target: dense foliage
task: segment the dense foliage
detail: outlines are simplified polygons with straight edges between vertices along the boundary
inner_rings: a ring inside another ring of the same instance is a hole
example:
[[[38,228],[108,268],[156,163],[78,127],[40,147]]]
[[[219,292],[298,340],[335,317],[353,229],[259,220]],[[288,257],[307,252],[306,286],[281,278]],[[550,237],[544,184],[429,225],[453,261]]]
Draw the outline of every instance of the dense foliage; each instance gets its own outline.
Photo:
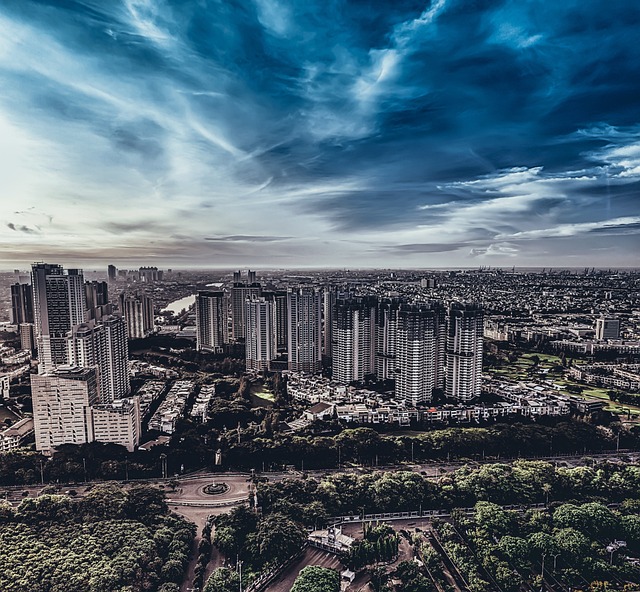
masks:
[[[71,499],[65,496],[45,494],[37,498],[26,498],[15,511],[7,504],[0,507],[0,589],[4,592],[124,592],[150,591],[169,592],[173,587],[168,584],[181,582],[194,533],[193,526],[181,518],[169,514],[162,492],[150,487],[136,486],[126,490],[111,486],[94,487],[83,499]]]
[[[292,517],[310,527],[320,523],[329,515],[358,515],[363,513],[409,511],[473,506],[477,501],[488,501],[502,505],[543,503],[549,501],[603,499],[614,502],[640,497],[640,466],[623,463],[603,462],[593,467],[581,466],[573,468],[557,467],[548,462],[520,460],[510,464],[487,464],[478,468],[464,467],[450,473],[442,474],[436,481],[416,472],[377,472],[361,475],[343,473],[331,475],[321,479],[288,479],[278,482],[258,484],[258,500],[264,513],[275,511]]]
[[[290,592],[340,592],[340,577],[338,572],[332,569],[323,568],[318,566],[308,566],[301,570],[292,587]]]

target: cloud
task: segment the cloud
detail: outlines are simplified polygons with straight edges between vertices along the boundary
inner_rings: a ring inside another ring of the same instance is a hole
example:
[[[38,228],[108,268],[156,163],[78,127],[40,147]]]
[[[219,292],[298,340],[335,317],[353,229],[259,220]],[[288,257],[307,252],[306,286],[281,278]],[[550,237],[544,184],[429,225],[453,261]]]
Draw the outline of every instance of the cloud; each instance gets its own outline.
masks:
[[[219,263],[249,265],[256,259],[310,265],[413,265],[424,253],[437,252],[442,265],[466,265],[470,256],[491,257],[492,263],[560,264],[563,257],[578,265],[627,261],[638,244],[635,223],[640,175],[640,125],[637,114],[639,46],[636,41],[640,4],[612,4],[604,13],[596,0],[553,2],[426,0],[422,2],[341,2],[258,0],[243,3],[134,0],[45,4],[31,0],[6,0],[0,8],[0,173],[2,184],[0,247],[9,266],[27,263],[40,251],[50,256],[133,260],[136,256],[183,265]],[[547,241],[563,237],[562,253],[549,253]]]

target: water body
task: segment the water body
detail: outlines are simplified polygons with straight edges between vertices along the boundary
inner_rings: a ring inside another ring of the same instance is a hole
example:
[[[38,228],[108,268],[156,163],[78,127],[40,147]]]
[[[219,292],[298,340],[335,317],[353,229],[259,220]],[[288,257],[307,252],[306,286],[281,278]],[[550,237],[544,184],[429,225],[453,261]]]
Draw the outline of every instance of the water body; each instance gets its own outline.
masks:
[[[171,312],[174,314],[178,314],[192,306],[195,302],[196,295],[194,294],[174,301],[168,304],[161,312]]]
[[[221,282],[214,282],[216,283],[211,283],[206,285],[206,287],[217,287],[219,288],[223,286],[223,283]]]

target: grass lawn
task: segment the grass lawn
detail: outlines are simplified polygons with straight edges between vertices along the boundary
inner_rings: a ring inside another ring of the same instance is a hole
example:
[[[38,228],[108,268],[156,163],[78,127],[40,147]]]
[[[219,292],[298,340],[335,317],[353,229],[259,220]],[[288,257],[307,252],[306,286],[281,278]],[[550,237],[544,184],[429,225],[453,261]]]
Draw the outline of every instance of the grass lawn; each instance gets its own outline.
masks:
[[[275,399],[274,394],[264,385],[258,382],[259,383],[253,383],[251,389],[250,394],[252,405],[255,407],[271,407]]]

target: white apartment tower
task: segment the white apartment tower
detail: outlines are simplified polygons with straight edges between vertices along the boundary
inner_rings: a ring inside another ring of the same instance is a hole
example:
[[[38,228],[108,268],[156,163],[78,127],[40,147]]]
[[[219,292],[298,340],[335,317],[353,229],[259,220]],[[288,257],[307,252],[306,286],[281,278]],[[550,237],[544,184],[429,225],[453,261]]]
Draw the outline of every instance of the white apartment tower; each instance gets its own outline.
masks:
[[[227,332],[227,320],[225,294],[221,291],[199,291],[196,297],[196,328],[197,350],[219,353],[223,351]]]
[[[123,294],[120,295],[120,311],[126,323],[127,331],[127,335],[129,339],[138,339],[147,337],[153,332],[154,324],[154,311],[153,300],[144,294],[130,295]]]
[[[441,388],[444,377],[444,360],[440,354],[442,339],[441,334],[445,324],[444,308],[435,304],[402,304],[397,312],[395,358],[395,391],[397,398],[412,406],[431,402],[434,389]]]
[[[92,367],[96,369],[100,403],[105,404],[127,396],[130,391],[130,386],[128,368],[128,348],[125,325],[121,317],[109,315],[97,323],[93,320],[74,326],[67,336],[67,358],[70,365],[81,367]]]
[[[294,288],[287,291],[288,345],[288,370],[295,372],[301,372],[314,375],[322,370],[322,294],[313,288],[307,287]]]
[[[375,368],[376,376],[378,380],[389,380],[395,378],[398,313],[400,302],[396,300],[386,300],[379,303],[376,312],[376,335]]]
[[[347,384],[354,381],[362,381],[367,375],[375,373],[375,333],[376,303],[375,298],[361,297],[346,299],[337,299],[333,310],[332,329],[332,376],[334,380]]]
[[[261,296],[261,286],[256,281],[255,272],[248,271],[248,283],[242,283],[240,272],[234,272],[234,283],[230,290],[231,311],[232,325],[232,336],[235,341],[239,341],[245,338],[246,332],[246,301],[252,299],[257,298]]]
[[[82,270],[68,270],[66,274],[61,266],[55,264],[37,263],[32,266],[32,283],[34,303],[34,321],[39,362],[39,373],[45,373],[67,363],[67,355],[66,336],[72,327],[83,322],[85,317],[85,294]]]
[[[483,344],[483,311],[479,305],[453,303],[450,308],[448,318],[446,354],[446,397],[455,401],[466,402],[470,401],[481,394],[481,383]]]
[[[270,363],[277,355],[276,333],[275,329],[276,323],[275,304],[264,298],[253,298],[245,301],[245,328],[246,366],[247,370],[265,371],[269,369]]]

